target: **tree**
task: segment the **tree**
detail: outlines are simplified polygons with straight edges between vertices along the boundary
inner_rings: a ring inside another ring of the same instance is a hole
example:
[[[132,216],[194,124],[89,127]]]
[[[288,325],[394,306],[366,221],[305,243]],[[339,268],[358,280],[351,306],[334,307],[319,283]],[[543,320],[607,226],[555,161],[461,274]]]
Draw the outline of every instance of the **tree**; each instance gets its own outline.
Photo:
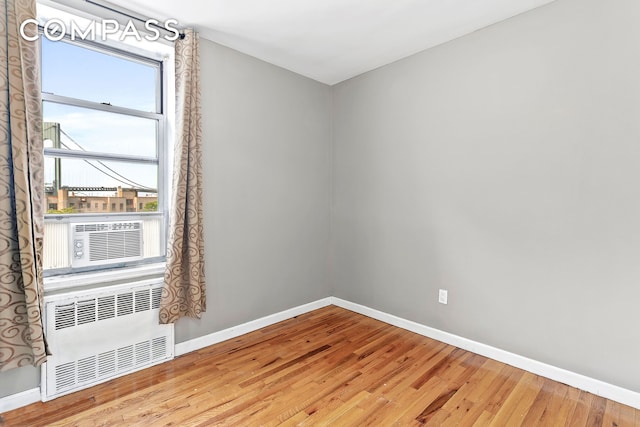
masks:
[[[66,207],[68,208],[58,209],[51,209],[47,210],[47,214],[76,214],[75,207]]]
[[[157,201],[153,201],[145,204],[143,208],[143,211],[148,212],[156,212],[158,209],[158,203]]]

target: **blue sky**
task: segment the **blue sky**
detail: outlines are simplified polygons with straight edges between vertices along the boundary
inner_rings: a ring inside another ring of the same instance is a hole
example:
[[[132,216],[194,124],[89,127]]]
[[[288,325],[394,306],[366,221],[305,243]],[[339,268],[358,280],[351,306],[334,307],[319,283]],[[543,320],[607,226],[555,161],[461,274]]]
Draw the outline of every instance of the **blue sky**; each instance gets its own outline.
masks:
[[[42,41],[42,91],[85,99],[97,102],[107,102],[115,105],[149,111],[155,111],[155,68],[144,64],[137,63],[80,47],[64,42],[50,41],[43,36]]]

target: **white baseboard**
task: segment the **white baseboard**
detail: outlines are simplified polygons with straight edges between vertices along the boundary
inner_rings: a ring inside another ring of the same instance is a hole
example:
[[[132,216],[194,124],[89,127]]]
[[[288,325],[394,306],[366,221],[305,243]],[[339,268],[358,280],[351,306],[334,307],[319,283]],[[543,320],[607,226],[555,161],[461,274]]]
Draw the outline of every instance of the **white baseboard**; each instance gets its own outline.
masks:
[[[175,345],[175,356],[182,355],[259,329],[296,316],[330,305],[335,305],[419,334],[478,354],[594,394],[635,408],[640,409],[640,393],[636,392],[522,356],[427,326],[358,304],[335,297],[328,297],[220,331]],[[0,398],[0,413],[40,401],[41,396],[39,388]]]
[[[430,327],[367,307],[334,297],[331,297],[332,304],[416,333],[507,364],[597,395],[635,408],[640,410],[640,393],[617,386],[513,353]]]
[[[0,413],[2,413],[28,405],[34,403],[42,401],[41,400],[40,388],[34,388],[18,393],[0,398]]]
[[[331,305],[331,297],[327,297],[319,300],[270,315],[242,324],[187,341],[176,344],[174,354],[178,356],[215,344],[222,342],[279,322],[326,306]]]

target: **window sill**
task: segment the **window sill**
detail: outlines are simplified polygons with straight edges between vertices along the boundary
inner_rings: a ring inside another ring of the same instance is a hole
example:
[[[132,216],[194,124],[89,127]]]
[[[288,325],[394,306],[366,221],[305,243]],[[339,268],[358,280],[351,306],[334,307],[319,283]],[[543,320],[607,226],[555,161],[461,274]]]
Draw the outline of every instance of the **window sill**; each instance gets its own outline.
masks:
[[[88,287],[103,284],[110,284],[125,281],[131,281],[152,276],[158,277],[163,275],[165,270],[166,264],[164,262],[140,266],[107,270],[96,272],[80,273],[44,278],[44,286],[45,294],[73,289],[81,287]]]

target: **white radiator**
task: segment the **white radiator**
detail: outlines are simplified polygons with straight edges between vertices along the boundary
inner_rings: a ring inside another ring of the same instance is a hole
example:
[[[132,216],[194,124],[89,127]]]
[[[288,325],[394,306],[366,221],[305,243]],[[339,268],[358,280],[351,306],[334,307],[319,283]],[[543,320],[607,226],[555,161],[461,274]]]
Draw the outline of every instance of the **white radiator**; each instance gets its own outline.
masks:
[[[158,314],[163,280],[159,278],[83,291],[78,291],[57,295],[49,295],[44,298],[44,319],[47,339],[52,355],[42,367],[41,390],[43,402],[45,401],[101,383],[113,378],[172,359],[174,354],[174,325],[158,325]]]

